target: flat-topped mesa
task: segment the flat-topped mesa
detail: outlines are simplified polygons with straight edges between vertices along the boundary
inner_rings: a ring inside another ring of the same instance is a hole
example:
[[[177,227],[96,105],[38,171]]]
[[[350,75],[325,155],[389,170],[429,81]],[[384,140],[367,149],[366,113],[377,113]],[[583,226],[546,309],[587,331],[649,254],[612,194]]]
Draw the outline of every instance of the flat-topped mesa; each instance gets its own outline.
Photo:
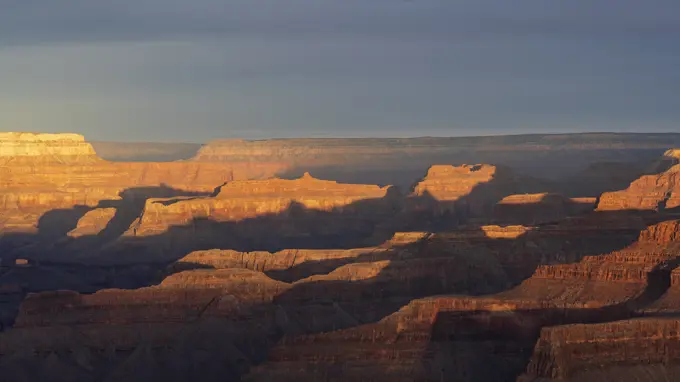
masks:
[[[96,207],[103,201],[119,201],[123,198],[127,204],[131,199],[138,201],[152,197],[168,197],[180,195],[212,194],[216,187],[228,181],[250,179],[267,179],[287,168],[285,164],[272,162],[235,162],[209,163],[187,162],[110,162],[99,158],[92,147],[81,135],[67,134],[0,133],[0,232],[36,232],[41,219],[51,211],[72,209],[76,206]]]
[[[480,229],[483,233],[485,237],[492,238],[514,239],[520,237],[524,235],[532,230],[532,228],[519,225],[503,226],[503,227],[496,225],[489,225],[480,227]]]
[[[680,165],[675,165],[661,174],[651,175],[645,175],[631,183],[627,189],[619,191],[605,193],[601,195],[597,210],[603,211],[620,210],[655,210],[660,211],[674,208],[680,206],[680,178],[677,173],[680,173]]]
[[[426,199],[431,198],[433,203],[437,203],[440,210],[447,211],[455,211],[466,215],[481,216],[490,216],[493,211],[494,205],[506,195],[515,193],[515,179],[509,170],[490,165],[479,164],[458,166],[448,165],[436,165],[430,167],[424,179],[415,185],[413,192],[413,196]]]
[[[13,132],[0,133],[0,164],[43,163],[62,163],[66,164],[77,163],[84,164],[101,161],[94,149],[85,139],[82,135],[74,134],[49,134]]]
[[[446,165],[435,165],[430,167],[424,179],[415,186],[413,193],[418,196],[429,194],[438,200],[445,201],[453,201],[470,194],[474,187],[486,183],[490,182],[497,176],[498,170],[495,166],[487,165],[464,165],[460,166]]]
[[[215,197],[178,199],[173,200],[149,199],[140,218],[134,225],[136,237],[164,232],[170,226],[184,225],[196,219],[209,219],[215,222],[235,222],[262,217],[276,218],[276,216],[285,217],[298,212],[331,212],[346,216],[363,216],[375,219],[393,210],[387,207],[392,204],[392,188],[373,185],[345,184],[312,178],[308,173],[296,180],[277,179],[227,182]],[[336,220],[341,220],[341,216],[337,216]]]
[[[361,161],[372,160],[385,161],[386,158],[394,158],[398,153],[422,154],[451,149],[442,145],[420,144],[414,140],[388,139],[323,139],[305,138],[303,139],[285,139],[257,140],[253,141],[238,139],[218,140],[212,141],[202,147],[191,160],[198,161],[269,161],[274,160],[287,162],[291,164],[303,164],[315,167],[322,165],[341,165]]]
[[[289,180],[276,178],[264,180],[230,182],[222,186],[217,196],[218,199],[247,198],[245,199],[278,197],[295,199],[304,204],[306,198],[311,197],[333,200],[341,204],[347,204],[357,200],[369,198],[380,198],[386,196],[389,186],[381,187],[376,185],[339,183],[335,181],[316,179],[307,172],[301,177],[294,180]]]

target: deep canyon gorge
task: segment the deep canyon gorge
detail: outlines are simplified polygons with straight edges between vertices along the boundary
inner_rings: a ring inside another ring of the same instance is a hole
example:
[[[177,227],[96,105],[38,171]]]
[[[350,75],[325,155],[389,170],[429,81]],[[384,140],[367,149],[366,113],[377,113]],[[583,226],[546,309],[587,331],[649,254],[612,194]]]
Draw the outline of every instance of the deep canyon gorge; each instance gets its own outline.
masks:
[[[455,138],[222,140],[203,145],[155,144],[90,143],[78,134],[0,133],[0,380],[5,381],[491,381],[651,381],[680,379],[680,152],[680,134],[583,134]]]

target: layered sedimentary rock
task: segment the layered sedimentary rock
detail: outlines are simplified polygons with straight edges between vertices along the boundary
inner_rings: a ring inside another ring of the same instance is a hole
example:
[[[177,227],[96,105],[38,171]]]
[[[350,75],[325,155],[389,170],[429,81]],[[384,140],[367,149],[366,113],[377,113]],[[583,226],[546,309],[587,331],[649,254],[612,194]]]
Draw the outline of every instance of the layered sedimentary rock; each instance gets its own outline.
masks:
[[[68,233],[68,236],[73,237],[79,237],[89,235],[96,235],[102,232],[114,217],[117,211],[116,208],[98,208],[87,212],[78,221],[76,227]]]
[[[605,193],[602,195],[598,204],[598,210],[604,211],[619,210],[660,210],[671,209],[680,206],[680,187],[678,174],[680,171],[680,165],[676,165],[660,174],[650,175],[646,175],[631,183],[627,189],[620,191]]]
[[[570,135],[543,135],[446,138],[448,137],[398,138],[317,139],[279,139],[250,141],[238,139],[213,141],[201,148],[193,160],[202,161],[267,161],[273,159],[301,163],[312,160],[318,163],[330,163],[345,165],[358,159],[394,159],[400,156],[437,155],[449,155],[448,161],[457,154],[466,154],[470,155],[470,151],[483,151],[489,154],[515,150],[530,151],[541,151],[554,150],[559,151],[597,149],[604,154],[609,149],[653,149],[666,150],[669,144],[680,141],[677,135],[654,136],[650,134],[645,135],[607,134],[572,134]],[[574,162],[580,158],[571,158]]]
[[[678,334],[680,320],[671,318],[626,320],[592,325],[571,325],[546,328],[542,331],[526,374],[519,378],[518,382],[579,381],[643,381],[676,380],[680,373],[679,359],[680,341]]]
[[[426,176],[414,186],[413,194],[417,209],[429,208],[444,213],[454,214],[456,219],[475,218],[482,218],[482,221],[500,224],[518,224],[529,225],[560,220],[570,216],[578,215],[593,209],[595,198],[566,198],[558,194],[526,192],[542,188],[541,182],[534,179],[515,175],[507,168],[488,165],[464,165],[460,166],[436,165],[429,169]]]
[[[81,135],[75,134],[43,134],[16,132],[0,133],[0,165],[28,163],[36,164],[59,163],[88,163],[100,161],[91,145],[85,142],[85,138]]]
[[[287,258],[283,262],[267,253],[236,253],[232,251],[210,251],[191,254],[170,268],[170,274],[159,286],[131,291],[109,290],[90,295],[70,293],[53,293],[30,295],[21,307],[15,327],[0,336],[0,366],[13,376],[32,372],[38,378],[83,360],[100,365],[106,376],[115,380],[124,364],[135,364],[127,378],[138,376],[168,376],[159,364],[172,363],[194,371],[185,371],[180,379],[234,380],[251,366],[262,361],[271,345],[284,336],[296,336],[351,327],[377,321],[404,305],[413,297],[452,291],[483,293],[505,287],[509,281],[498,263],[501,251],[483,251],[486,242],[498,244],[498,239],[478,237],[480,243],[471,248],[460,247],[446,240],[432,239],[426,233],[403,233],[379,247],[344,251],[288,251],[276,254]],[[197,367],[195,361],[177,357],[206,340],[210,370]],[[96,378],[94,372],[77,367],[84,381]],[[100,356],[94,351],[102,346],[116,356]],[[264,269],[269,276],[292,281],[287,283],[274,280],[253,269]],[[53,354],[58,358],[53,362],[43,362]],[[240,368],[233,366],[237,359],[242,359]],[[58,374],[66,379],[72,374]]]
[[[500,169],[495,166],[487,165],[465,165],[461,166],[443,165],[435,165],[429,169],[424,179],[417,183],[413,192],[415,196],[430,196],[438,201],[445,202],[454,202],[459,201],[463,198],[470,195],[478,188],[489,188],[488,192],[495,193],[486,197],[493,198],[500,198],[509,191],[501,188],[506,187],[513,186],[511,182],[513,179],[508,170]],[[492,189],[491,186],[497,186]]]
[[[484,297],[444,296],[415,300],[395,313],[378,322],[338,331],[287,338],[270,350],[268,362],[253,369],[246,377],[246,381],[265,381],[275,379],[284,381],[311,380],[329,378],[340,381],[361,379],[409,381],[418,380],[495,381],[512,381],[524,371],[542,327],[564,323],[607,321],[630,317],[638,309],[647,305],[663,292],[663,280],[651,275],[657,266],[675,257],[669,243],[654,239],[654,233],[664,229],[654,225],[641,234],[641,240],[631,246],[633,232],[626,229],[607,231],[606,226],[597,227],[603,220],[596,219],[590,224],[584,224],[514,230],[524,232],[505,244],[524,255],[517,258],[497,257],[507,277],[515,270],[515,281],[534,264],[571,261],[578,261],[572,264],[538,266],[530,278],[508,291]],[[460,232],[442,235],[439,241],[454,242],[449,248],[472,244],[484,238]],[[620,244],[604,244],[613,235],[622,235]],[[500,227],[488,227],[488,232],[499,232],[488,236],[502,236]],[[352,281],[362,273],[342,271]],[[605,252],[607,247],[616,251],[600,256],[596,247]],[[327,275],[313,278],[319,281],[341,271],[340,269]],[[565,243],[573,240],[585,240],[581,244]],[[507,253],[508,247],[502,245],[499,253]],[[579,254],[592,253],[579,260]],[[487,256],[485,270],[491,267]],[[436,251],[444,254],[440,243]],[[484,245],[493,249],[492,241]],[[549,253],[551,258],[539,258]],[[475,273],[472,267],[466,273]],[[436,235],[429,240],[438,241]]]
[[[568,135],[541,135],[449,138],[435,137],[391,139],[280,139],[251,141],[241,140],[226,140],[210,142],[202,148],[193,159],[197,161],[249,161],[253,162],[280,161],[290,164],[287,174],[294,178],[309,170],[323,179],[333,179],[349,183],[374,183],[395,185],[405,190],[429,167],[436,164],[490,163],[506,165],[521,173],[563,181],[565,176],[571,176],[595,162],[622,163],[645,163],[655,160],[678,139],[678,135],[602,134],[572,134]],[[606,175],[613,180],[595,179],[595,185],[590,177],[574,178],[570,184],[563,184],[557,189],[545,189],[532,191],[570,192],[564,195],[597,197],[601,192],[613,190],[610,185],[627,184],[641,174],[630,171],[632,165],[626,165],[625,172],[634,176]]]
[[[218,380],[283,381],[332,380],[511,380],[524,371],[542,327],[564,323],[617,319],[644,305],[649,284],[648,271],[671,256],[663,226],[653,226],[641,234],[636,218],[611,229],[600,214],[575,221],[539,227],[510,227],[492,226],[440,234],[402,233],[381,246],[351,250],[289,250],[277,253],[222,251],[200,251],[188,255],[167,269],[165,278],[158,286],[131,291],[108,290],[89,295],[58,293],[30,295],[22,305],[14,328],[0,335],[0,366],[16,375],[31,373],[39,377],[63,368],[80,373],[84,382],[102,377],[90,369],[71,366],[80,362],[99,365],[96,369],[112,380],[141,376],[163,378]],[[207,351],[205,362],[180,357],[198,346]],[[103,356],[94,349],[107,349]],[[177,369],[162,367],[173,363]],[[450,293],[457,295],[427,296]]]
[[[121,239],[105,250],[107,258],[112,260],[135,261],[124,257],[134,248],[138,252],[144,248],[149,250],[148,260],[162,261],[173,260],[196,249],[227,248],[244,251],[261,250],[274,251],[285,248],[346,248],[359,247],[370,241],[373,246],[392,236],[393,230],[380,230],[379,225],[389,223],[394,216],[402,200],[393,188],[368,185],[345,184],[315,179],[308,174],[296,180],[275,179],[251,181],[231,181],[220,187],[215,196],[148,199]]]
[[[105,201],[118,201],[125,197],[140,199],[199,193],[210,194],[217,187],[227,181],[238,179],[267,178],[282,170],[285,165],[273,163],[207,163],[185,162],[161,163],[117,163],[100,160],[92,147],[82,136],[73,134],[0,133],[0,232],[24,232],[49,231],[49,217],[46,212],[60,209],[66,215],[76,206],[94,207]],[[67,225],[78,216],[72,216],[59,223]],[[46,225],[41,226],[41,218],[47,218]],[[74,209],[72,215],[79,214]]]
[[[460,166],[444,165],[436,165],[429,168],[426,175],[413,188],[413,192],[406,206],[406,212],[402,220],[405,227],[420,230],[424,229],[435,230],[451,229],[465,223],[474,218],[481,218],[480,225],[487,223],[494,212],[494,206],[505,196],[518,192],[518,182],[512,173],[507,169],[489,165],[464,165]],[[409,225],[412,221],[422,222],[420,227]]]
[[[607,278],[615,280],[646,277],[647,281],[644,293],[634,300],[630,300],[624,305],[629,314],[612,317],[601,317],[598,324],[547,327],[542,330],[526,372],[517,381],[635,381],[674,380],[679,368],[675,366],[680,360],[680,353],[673,349],[680,347],[676,333],[677,319],[672,318],[680,309],[680,281],[678,270],[673,270],[678,264],[677,221],[666,221],[652,226],[641,233],[639,242],[634,246],[615,255],[617,259],[612,259],[612,254],[595,260],[610,271]],[[633,320],[616,321],[633,316],[650,317]],[[669,318],[651,318],[657,316]]]
[[[329,273],[340,266],[356,262],[371,262],[389,259],[395,259],[399,257],[395,249],[423,241],[430,236],[426,233],[396,233],[393,238],[379,246],[344,250],[338,249],[290,249],[272,253],[264,251],[242,252],[231,250],[209,250],[192,252],[167,267],[167,272],[171,274],[192,269],[217,269],[240,268],[249,269],[266,273],[275,279],[287,281],[296,281],[317,274]]]
[[[171,200],[148,199],[140,218],[134,225],[133,236],[146,236],[164,232],[172,225],[184,225],[196,219],[208,219],[218,222],[235,222],[270,215],[294,213],[293,209],[327,212],[345,208],[352,209],[351,205],[363,201],[369,203],[387,196],[389,188],[370,185],[353,185],[315,179],[307,174],[296,180],[275,179],[256,181],[241,181],[229,182],[220,188],[219,192],[215,197],[203,198],[190,198]]]
[[[85,267],[79,261],[69,265],[30,261],[0,268],[0,323],[13,327],[0,333],[0,368],[3,380],[106,381],[152,380],[347,381],[411,381],[416,380],[511,381],[521,374],[530,380],[583,377],[597,366],[606,374],[624,357],[653,365],[671,364],[675,358],[674,326],[657,331],[628,322],[610,327],[600,324],[645,315],[645,323],[680,311],[674,291],[680,276],[676,271],[678,223],[663,213],[600,212],[560,219],[587,211],[594,201],[519,192],[517,179],[492,166],[435,167],[410,197],[394,194],[391,187],[344,184],[304,177],[296,180],[236,181],[230,179],[218,188],[182,194],[176,188],[128,190],[108,201],[67,209],[73,219],[64,226],[64,215],[49,216],[39,223],[63,227],[57,235],[49,236],[50,252],[66,256],[80,246],[84,255],[118,261]],[[403,217],[417,228],[432,211],[460,220],[451,231],[399,233],[383,244],[376,239],[401,227]],[[521,226],[513,216],[524,214],[541,225]],[[202,175],[191,174],[180,181],[196,187]],[[545,334],[555,325],[592,323],[572,332],[572,325],[555,327],[556,334]],[[664,346],[662,364],[652,351],[658,344]],[[28,294],[19,308],[16,298],[28,292],[44,292]],[[600,364],[595,350],[607,351]],[[180,175],[142,175],[155,179]],[[641,352],[627,343],[643,344]],[[149,247],[158,255],[147,257]],[[205,162],[188,163],[202,168]],[[82,188],[70,185],[78,195]]]

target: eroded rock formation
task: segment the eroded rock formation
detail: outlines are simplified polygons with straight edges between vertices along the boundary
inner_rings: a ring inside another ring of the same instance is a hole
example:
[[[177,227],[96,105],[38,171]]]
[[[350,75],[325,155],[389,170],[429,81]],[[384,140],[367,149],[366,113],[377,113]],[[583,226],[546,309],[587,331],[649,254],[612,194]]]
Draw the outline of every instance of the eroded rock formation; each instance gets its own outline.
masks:
[[[87,212],[79,219],[75,228],[68,233],[68,236],[73,237],[79,237],[91,235],[98,235],[107,227],[115,216],[117,211],[116,208],[97,208]]]
[[[610,186],[624,186],[641,174],[639,170],[631,171],[638,164],[644,168],[648,162],[655,160],[676,143],[680,144],[680,135],[624,134],[568,134],[564,135],[543,135],[449,138],[435,137],[388,139],[279,139],[250,141],[242,140],[227,140],[213,141],[202,147],[195,157],[195,161],[258,162],[284,162],[288,164],[287,174],[292,177],[300,176],[305,170],[325,179],[332,179],[348,183],[367,183],[390,184],[406,189],[432,165],[443,164],[486,163],[507,165],[522,174],[550,178],[560,182],[597,162],[609,164],[608,169],[623,169],[626,176],[620,171],[613,173],[598,169],[590,175],[573,177],[569,183],[554,188],[535,190],[531,192],[556,192],[571,196],[597,197],[601,192],[617,189]]]
[[[80,135],[68,134],[0,133],[0,231],[31,233],[50,230],[48,212],[58,210],[69,210],[77,206],[94,207],[103,203],[119,201],[125,197],[139,199],[197,193],[211,194],[217,186],[232,180],[270,177],[283,168],[283,164],[269,163],[207,163],[185,162],[151,163],[129,163],[109,162],[99,159],[90,144]],[[67,225],[78,216],[65,217],[57,223]],[[48,218],[41,222],[40,218]]]
[[[98,381],[198,380],[205,381],[412,381],[416,380],[511,381],[588,380],[632,380],[643,375],[672,378],[678,360],[675,315],[680,314],[680,272],[678,266],[680,226],[672,214],[672,169],[651,181],[640,181],[640,198],[625,196],[618,205],[611,196],[600,197],[599,212],[590,212],[595,200],[524,191],[522,178],[495,166],[434,166],[410,195],[400,195],[393,188],[319,180],[306,175],[298,179],[237,180],[232,161],[225,179],[224,165],[200,161],[165,164],[114,164],[96,159],[86,164],[68,155],[70,163],[53,161],[31,176],[30,165],[0,167],[10,178],[4,195],[17,194],[22,203],[13,228],[28,224],[43,206],[63,204],[65,213],[42,214],[35,227],[37,239],[0,267],[0,369],[3,380]],[[326,145],[308,154],[286,146],[278,152],[285,160],[306,155],[324,157]],[[266,152],[242,168],[244,177],[259,176],[249,172],[276,153]],[[619,208],[627,203],[645,205],[665,191],[661,208]],[[207,152],[203,160],[222,160],[221,154]],[[228,158],[258,154],[247,150]],[[17,255],[44,253],[48,258]],[[328,155],[343,155],[340,148]]]
[[[184,225],[196,219],[209,219],[216,222],[235,222],[270,215],[285,215],[295,212],[290,209],[329,212],[345,208],[358,210],[361,208],[352,205],[362,201],[373,202],[388,196],[389,187],[367,185],[340,184],[336,182],[316,179],[307,174],[296,180],[272,179],[266,180],[229,182],[220,188],[216,197],[166,200],[151,199],[147,201],[143,213],[134,225],[132,234],[136,236],[146,236],[166,231],[170,225]]]
[[[614,229],[602,224],[608,220],[594,216],[576,222],[539,227],[488,227],[439,234],[401,233],[379,247],[346,250],[288,250],[280,253],[221,251],[198,251],[183,258],[167,269],[165,278],[158,286],[130,291],[108,290],[89,295],[62,292],[30,295],[22,305],[14,328],[0,336],[0,366],[5,370],[39,377],[60,369],[89,381],[96,374],[74,363],[97,364],[111,380],[142,376],[160,378],[200,378],[204,380],[311,381],[331,377],[339,381],[370,379],[387,380],[451,379],[456,380],[506,380],[523,372],[542,326],[599,319],[603,313],[613,318],[627,310],[609,309],[645,294],[647,284],[646,271],[669,256],[664,243],[654,239],[657,226],[640,235],[636,218]],[[196,367],[194,361],[177,358],[198,346],[206,350],[206,368]],[[102,356],[93,349],[109,349]],[[558,262],[575,264],[539,266]],[[631,246],[641,235],[645,239]],[[457,295],[429,296],[450,293]]]
[[[30,163],[28,164],[71,163],[76,164],[90,163],[100,161],[91,145],[85,142],[85,138],[81,135],[75,134],[42,134],[18,132],[0,133],[0,165]]]
[[[615,210],[659,210],[672,209],[680,206],[680,187],[678,174],[680,171],[680,165],[675,165],[663,173],[654,175],[646,175],[631,183],[627,189],[620,191],[605,193],[602,195],[598,204],[598,210],[604,211]]]

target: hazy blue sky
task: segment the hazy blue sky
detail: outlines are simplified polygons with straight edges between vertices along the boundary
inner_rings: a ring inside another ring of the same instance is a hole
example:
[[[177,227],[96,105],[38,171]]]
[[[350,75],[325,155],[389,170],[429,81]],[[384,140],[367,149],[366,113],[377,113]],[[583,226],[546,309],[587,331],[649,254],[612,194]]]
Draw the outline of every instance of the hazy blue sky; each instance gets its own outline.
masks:
[[[464,135],[536,132],[617,131],[680,131],[680,1],[674,0],[254,0],[0,0],[0,131],[80,132],[92,140],[202,141],[223,137],[262,138],[296,136],[373,136]]]

